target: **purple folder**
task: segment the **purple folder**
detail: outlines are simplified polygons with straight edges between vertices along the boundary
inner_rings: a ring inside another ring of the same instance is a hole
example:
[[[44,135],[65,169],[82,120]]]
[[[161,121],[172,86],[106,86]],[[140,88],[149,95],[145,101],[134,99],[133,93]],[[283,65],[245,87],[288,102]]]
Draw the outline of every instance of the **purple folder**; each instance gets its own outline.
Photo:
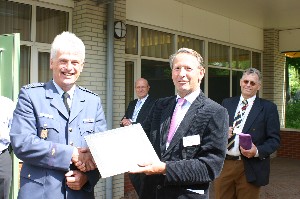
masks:
[[[243,147],[241,148],[243,148],[247,150],[251,149],[252,145],[252,141],[251,136],[250,134],[239,134],[239,145]]]

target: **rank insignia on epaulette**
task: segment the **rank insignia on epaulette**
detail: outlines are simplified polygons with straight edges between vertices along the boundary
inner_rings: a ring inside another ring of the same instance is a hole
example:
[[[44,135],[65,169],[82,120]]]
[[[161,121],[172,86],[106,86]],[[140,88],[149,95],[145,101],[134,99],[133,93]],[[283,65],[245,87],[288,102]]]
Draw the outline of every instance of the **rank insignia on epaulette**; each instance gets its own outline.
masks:
[[[41,132],[40,137],[43,139],[47,139],[48,135],[48,133],[47,124],[45,123]]]
[[[44,86],[44,83],[30,83],[32,84],[25,85],[24,88],[27,89],[31,88],[40,87]]]
[[[84,91],[92,94],[97,96],[99,95],[95,93],[88,89],[81,86],[78,86],[78,88]]]

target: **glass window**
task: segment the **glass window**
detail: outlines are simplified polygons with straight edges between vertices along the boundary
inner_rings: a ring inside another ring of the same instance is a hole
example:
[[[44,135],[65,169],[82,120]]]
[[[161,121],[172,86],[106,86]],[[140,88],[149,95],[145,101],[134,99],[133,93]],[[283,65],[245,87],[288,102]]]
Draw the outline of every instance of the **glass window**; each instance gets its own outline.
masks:
[[[51,78],[52,80],[52,70],[50,70],[50,62],[49,64],[50,57],[50,53],[46,52],[39,52],[38,55],[38,81],[41,82],[48,82]]]
[[[29,5],[18,3],[0,0],[0,22],[1,26],[0,30],[0,34],[20,33],[20,39],[23,40],[30,41],[31,27],[31,6]]]
[[[234,48],[233,46],[232,51],[232,68],[237,69],[246,69],[250,67],[250,51],[242,49]]]
[[[221,104],[221,103],[223,100],[224,99],[230,97],[230,71],[226,69],[221,69],[208,67],[208,96],[213,100]]]
[[[219,44],[209,42],[208,45],[208,65],[225,67],[229,68],[229,52],[230,48],[227,46]]]
[[[128,54],[132,54],[137,55],[138,53],[138,27],[136,26],[128,25],[128,24],[126,25],[127,29],[126,39],[125,48],[125,53]]]
[[[172,72],[170,67],[169,62],[156,61],[152,60],[142,60],[141,65],[141,77],[142,77],[148,80],[150,87],[149,93],[152,97],[157,98],[170,96],[174,95],[175,91],[175,88],[172,79]]]
[[[257,69],[261,71],[262,73],[261,68],[261,53],[256,52],[252,52],[252,67]]]
[[[188,48],[192,49],[196,51],[201,54],[201,55],[204,59],[204,41],[202,40],[195,39],[187,37],[182,36],[178,36],[178,49],[181,48],[185,47]]]
[[[26,46],[22,45],[20,47],[20,68],[19,75],[20,77],[19,81],[19,85],[20,89],[23,85],[26,85],[30,83],[30,65],[31,59],[30,61],[31,54],[31,50],[30,46]]]
[[[134,100],[134,66],[134,62],[130,61],[125,61],[125,110],[124,110],[125,112],[127,108],[130,102],[130,101]]]
[[[142,50],[141,54],[144,56],[160,58],[168,59],[171,54],[172,54],[173,48],[173,43],[172,41],[173,35],[171,34],[159,31],[142,28],[141,39],[142,45],[141,43]]]
[[[241,77],[242,79],[243,71],[232,71],[232,96],[240,96],[241,94],[240,81]]]
[[[36,36],[36,40],[37,42],[48,43],[52,43],[54,37],[64,31],[68,31],[68,12],[60,11],[47,8],[37,7],[37,17],[36,21],[37,26],[36,29],[37,31]]]

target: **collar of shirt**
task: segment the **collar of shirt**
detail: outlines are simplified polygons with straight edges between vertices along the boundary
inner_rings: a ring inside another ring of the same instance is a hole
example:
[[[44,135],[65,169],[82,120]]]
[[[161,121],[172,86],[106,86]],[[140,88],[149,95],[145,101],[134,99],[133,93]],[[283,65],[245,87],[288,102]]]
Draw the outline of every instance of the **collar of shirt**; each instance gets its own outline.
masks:
[[[72,102],[73,99],[76,86],[74,84],[73,87],[68,91],[66,92],[70,95],[70,99]],[[62,97],[62,96],[65,91],[64,91],[56,84],[54,80],[53,81],[54,85],[56,88],[60,96]]]
[[[137,100],[141,100],[141,104],[140,108],[142,106],[148,97],[150,95],[147,94],[144,98],[140,99]]]
[[[252,97],[247,99],[248,103],[248,105],[253,104],[255,99],[256,99],[256,95],[255,95]],[[239,106],[243,106],[242,100],[243,102],[244,99],[242,95],[241,95],[240,97]]]
[[[184,97],[184,100],[185,98],[187,102],[182,106],[186,106],[190,107],[190,106],[195,100],[199,95],[201,93],[201,89],[200,88],[198,89]],[[177,102],[178,98],[182,98],[177,94],[176,99]]]

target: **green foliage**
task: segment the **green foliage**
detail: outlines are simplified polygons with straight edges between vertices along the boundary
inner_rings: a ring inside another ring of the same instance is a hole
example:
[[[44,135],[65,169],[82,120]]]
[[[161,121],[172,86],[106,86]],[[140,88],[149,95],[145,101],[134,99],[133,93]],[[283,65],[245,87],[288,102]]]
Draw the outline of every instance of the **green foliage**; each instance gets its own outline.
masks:
[[[292,103],[288,103],[286,107],[286,128],[300,129],[300,101],[299,101]]]
[[[300,105],[299,96],[296,98],[296,93],[300,91],[300,58],[292,58],[286,57],[286,62],[288,69],[288,90],[290,91],[291,101],[287,103],[286,110],[285,120],[286,124],[286,128],[289,128],[300,129]]]
[[[298,90],[300,90],[300,80],[299,69],[298,69],[294,66],[289,66],[289,80],[290,90],[292,98],[293,98]]]

